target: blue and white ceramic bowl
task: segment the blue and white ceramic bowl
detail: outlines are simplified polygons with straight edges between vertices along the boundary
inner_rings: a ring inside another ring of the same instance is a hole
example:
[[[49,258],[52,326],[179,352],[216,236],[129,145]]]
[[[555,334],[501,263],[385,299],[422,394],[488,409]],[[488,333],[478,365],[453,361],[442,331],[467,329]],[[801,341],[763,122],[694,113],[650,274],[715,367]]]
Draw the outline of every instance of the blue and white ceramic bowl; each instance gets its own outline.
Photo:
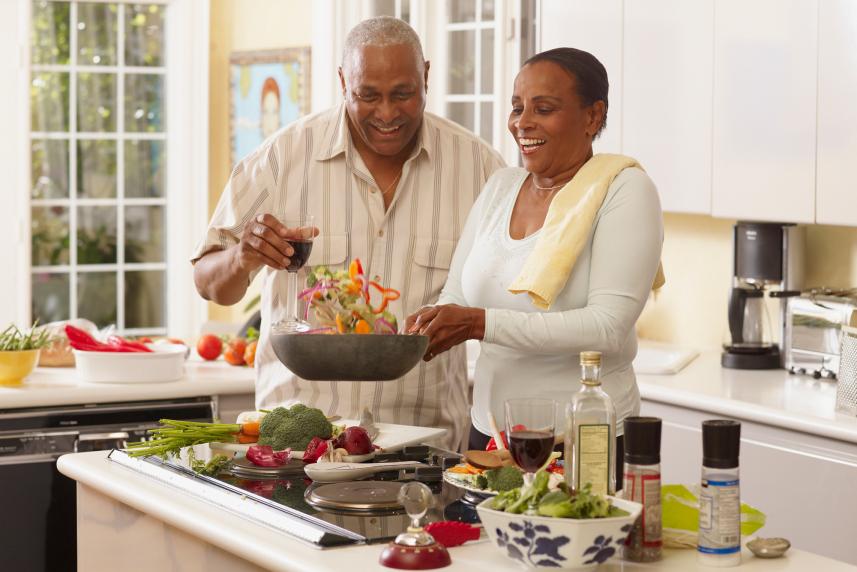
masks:
[[[591,569],[619,554],[634,522],[642,510],[642,504],[614,497],[609,497],[614,506],[627,511],[630,515],[596,519],[575,519],[513,514],[489,508],[494,498],[487,499],[477,506],[477,511],[491,542],[511,559],[528,568],[547,568],[571,570]]]

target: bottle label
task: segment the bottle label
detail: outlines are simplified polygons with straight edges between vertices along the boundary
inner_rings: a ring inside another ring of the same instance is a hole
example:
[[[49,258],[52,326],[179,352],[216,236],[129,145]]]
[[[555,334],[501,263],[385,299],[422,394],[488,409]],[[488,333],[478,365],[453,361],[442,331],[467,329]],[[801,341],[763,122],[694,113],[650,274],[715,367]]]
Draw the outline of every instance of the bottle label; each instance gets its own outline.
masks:
[[[739,480],[717,480],[703,479],[701,492],[699,500],[699,522],[698,551],[707,554],[728,554],[740,552],[740,501]]]
[[[579,425],[578,430],[578,446],[579,450],[577,471],[578,477],[577,482],[581,488],[588,482],[592,484],[591,489],[593,493],[604,495],[608,494],[611,447],[609,429],[608,424],[595,424],[591,425]]]
[[[624,476],[623,494],[626,499],[643,504],[643,510],[641,516],[641,528],[640,533],[642,546],[653,548],[662,546],[661,486],[660,473],[644,474],[626,472]]]

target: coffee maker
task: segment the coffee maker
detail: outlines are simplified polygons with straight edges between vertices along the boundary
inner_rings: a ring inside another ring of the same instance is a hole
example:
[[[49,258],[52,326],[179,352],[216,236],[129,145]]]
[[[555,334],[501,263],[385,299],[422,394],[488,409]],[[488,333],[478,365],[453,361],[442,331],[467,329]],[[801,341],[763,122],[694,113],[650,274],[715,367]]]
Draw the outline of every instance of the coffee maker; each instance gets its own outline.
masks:
[[[733,247],[733,272],[728,311],[728,319],[731,342],[724,345],[721,361],[723,367],[739,369],[773,369],[783,367],[783,356],[780,350],[784,333],[787,297],[799,295],[803,276],[804,228],[791,224],[750,222],[738,221],[734,226]],[[772,305],[776,307],[776,320],[773,324],[768,309]],[[779,304],[768,302],[770,298],[778,300]]]

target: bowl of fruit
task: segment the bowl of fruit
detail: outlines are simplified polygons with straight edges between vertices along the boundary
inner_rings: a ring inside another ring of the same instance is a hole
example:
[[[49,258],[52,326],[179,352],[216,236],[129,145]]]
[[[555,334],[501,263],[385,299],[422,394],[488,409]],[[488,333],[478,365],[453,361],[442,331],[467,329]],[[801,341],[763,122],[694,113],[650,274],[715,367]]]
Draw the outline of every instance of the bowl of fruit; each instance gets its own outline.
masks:
[[[306,288],[298,295],[306,304],[306,318],[313,313],[314,327],[303,332],[281,331],[273,327],[270,336],[272,347],[279,360],[291,371],[303,379],[323,381],[386,381],[398,379],[415,367],[424,355],[429,341],[428,336],[399,334],[397,319],[388,308],[389,302],[397,300],[401,294],[396,290],[382,286],[379,278],[370,279],[365,275],[359,260],[354,259],[347,270],[332,271],[322,266],[315,267],[309,274]]]

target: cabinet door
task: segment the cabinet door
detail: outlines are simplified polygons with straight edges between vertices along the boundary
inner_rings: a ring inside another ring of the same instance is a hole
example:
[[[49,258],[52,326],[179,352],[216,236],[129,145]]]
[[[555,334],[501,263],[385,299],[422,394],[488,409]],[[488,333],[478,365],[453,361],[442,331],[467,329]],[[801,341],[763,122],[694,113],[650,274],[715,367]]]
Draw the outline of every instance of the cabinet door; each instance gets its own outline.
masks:
[[[854,164],[857,157],[857,3],[852,0],[825,0],[819,4],[818,134],[818,164],[816,198],[816,223],[857,226],[857,181],[854,177]]]
[[[545,0],[541,3],[539,52],[559,47],[571,47],[587,51],[596,57],[606,68],[609,82],[607,126],[593,145],[594,151],[616,153],[622,152],[622,32],[622,0]]]
[[[722,217],[771,221],[813,223],[814,219],[818,1],[814,0],[718,0],[715,4],[712,215]]]
[[[638,159],[655,183],[660,193],[663,211],[670,212],[711,214],[711,135],[713,60],[713,0],[624,0],[624,33],[623,152]]]

